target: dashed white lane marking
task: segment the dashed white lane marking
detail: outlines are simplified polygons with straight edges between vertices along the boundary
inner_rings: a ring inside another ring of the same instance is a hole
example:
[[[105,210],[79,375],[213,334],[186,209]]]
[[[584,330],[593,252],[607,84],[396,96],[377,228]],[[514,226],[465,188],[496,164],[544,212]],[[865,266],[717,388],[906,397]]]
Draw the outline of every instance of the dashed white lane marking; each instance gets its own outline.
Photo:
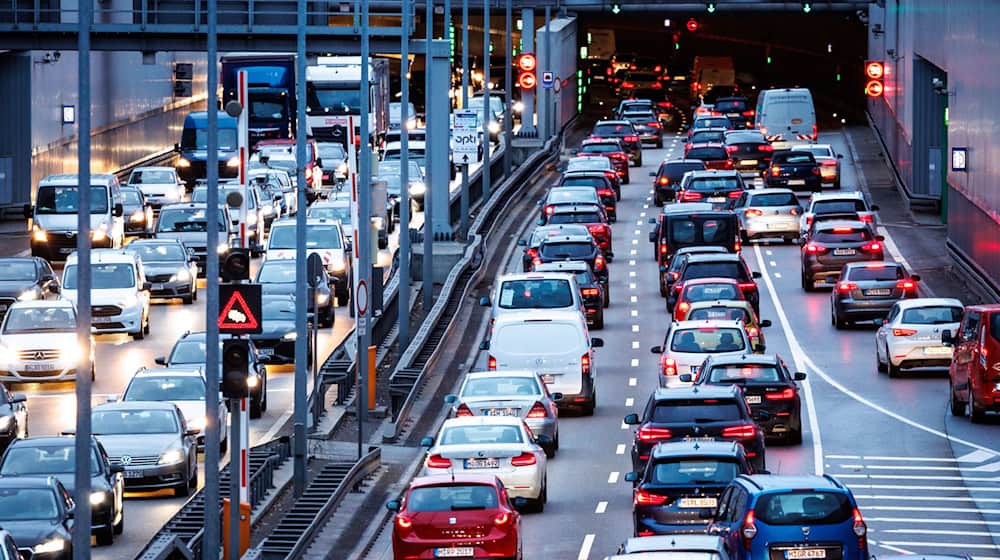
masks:
[[[632,332],[639,332],[639,325],[632,325]]]
[[[630,311],[630,315],[633,317],[637,317],[638,315],[638,310],[633,309],[633,310]]]
[[[635,358],[633,358],[632,360],[631,358],[630,365],[632,367],[638,367],[639,363],[639,360]]]
[[[626,398],[625,405],[626,407],[630,407],[634,406],[634,398],[630,397],[628,398]]]
[[[774,260],[770,260],[772,261],[769,261],[770,266],[775,267],[777,266],[776,262]]]
[[[595,514],[601,514],[605,513],[607,509],[608,503],[607,501],[602,501],[597,503],[597,505],[595,509]]]
[[[612,471],[609,475],[608,479],[608,483],[610,484],[614,484],[618,482],[619,477],[620,473],[617,471]]]
[[[643,207],[644,209],[648,209],[649,207],[649,205],[648,204],[644,204]]]
[[[637,245],[638,243],[638,239],[633,239],[632,242],[633,245]]]
[[[624,455],[626,449],[626,445],[624,444],[618,444],[616,447],[616,454],[619,455]]]
[[[637,229],[635,230],[634,231],[634,235],[640,235],[641,231],[642,230]]]
[[[631,387],[635,387],[637,384],[637,378],[633,377],[630,377],[628,381],[628,385]]]
[[[629,426],[622,421],[621,426],[620,426],[622,430],[628,430],[629,428]]]
[[[637,301],[637,296],[633,296],[635,295],[631,296],[630,297],[630,302],[632,303],[636,303]]]
[[[782,278],[781,273],[777,272],[775,272],[774,275],[777,278]]]
[[[767,249],[765,249],[765,254],[768,256],[772,256],[773,254],[773,252],[771,250]]]
[[[640,212],[640,217],[646,217],[646,212]],[[641,225],[642,223],[641,219],[637,224],[637,225]]]
[[[636,284],[634,283],[630,283],[629,285],[629,289],[636,289]]]
[[[636,261],[634,260],[629,260],[629,266],[636,266]]]
[[[629,271],[629,277],[635,277],[636,275],[636,271]]]
[[[639,341],[633,341],[632,344],[632,348],[634,349],[638,349],[639,347]]]
[[[637,250],[635,249],[631,249],[630,251],[630,255],[637,255]]]
[[[594,542],[595,536],[594,534],[587,534],[584,538],[578,555],[577,560],[588,560]]]
[[[637,226],[641,226],[642,225],[642,221],[641,220],[637,220],[636,223]]]

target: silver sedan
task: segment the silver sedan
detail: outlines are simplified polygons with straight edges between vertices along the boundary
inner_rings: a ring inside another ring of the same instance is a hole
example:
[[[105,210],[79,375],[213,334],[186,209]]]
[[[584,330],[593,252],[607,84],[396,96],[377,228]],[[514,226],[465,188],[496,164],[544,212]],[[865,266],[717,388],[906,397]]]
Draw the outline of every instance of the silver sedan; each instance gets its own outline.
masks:
[[[799,236],[799,220],[803,210],[793,190],[782,188],[766,188],[747,191],[742,194],[733,207],[741,226],[741,237],[744,242],[759,238],[781,238],[790,242]]]

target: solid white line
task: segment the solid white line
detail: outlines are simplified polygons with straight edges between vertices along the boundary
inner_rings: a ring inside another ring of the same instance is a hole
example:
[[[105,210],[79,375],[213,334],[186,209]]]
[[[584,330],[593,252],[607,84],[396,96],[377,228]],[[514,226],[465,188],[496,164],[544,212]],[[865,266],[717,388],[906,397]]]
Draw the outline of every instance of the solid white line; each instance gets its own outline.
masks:
[[[633,387],[637,385],[637,378],[634,377],[630,377],[628,381],[628,385]]]
[[[631,367],[638,367],[639,363],[639,361],[640,360],[632,358],[634,359],[631,359],[630,364]]]
[[[283,413],[261,439],[260,441],[269,441],[273,439],[291,416],[293,411],[290,410]]]
[[[908,491],[912,490],[945,492],[964,491],[969,491],[970,493],[981,492],[1000,492],[1000,487],[979,487],[957,486],[930,486],[918,485],[914,486],[904,485],[855,484],[853,483],[849,486],[854,492],[859,489],[882,490],[893,490]]]
[[[879,461],[927,462],[955,463],[953,462],[980,462],[994,457],[993,455],[981,452],[977,450],[959,458],[925,457],[884,456],[867,456],[845,455],[825,455],[829,459],[852,460]],[[985,458],[982,459],[976,459],[981,456]],[[969,455],[974,457],[968,460]],[[981,453],[983,455],[976,455]]]
[[[881,544],[873,539],[869,539],[869,543],[874,546],[879,546],[886,549],[890,550],[899,554],[914,554],[911,551],[904,549],[886,545]]]
[[[994,515],[1000,514],[1000,510],[996,509],[962,508],[939,507],[931,506],[921,506],[920,510],[924,512],[955,513],[978,513]],[[913,511],[913,506],[866,506],[864,510],[899,511]]]
[[[601,514],[605,513],[607,509],[608,503],[607,501],[602,501],[597,503],[597,505],[595,509],[595,514]]]
[[[936,496],[902,495],[863,495],[855,494],[855,498],[859,499],[876,500],[913,501],[938,501],[961,502],[982,502],[999,503],[1000,499],[992,498],[976,498],[957,496]]]
[[[865,521],[870,523],[874,522],[897,523],[903,524],[916,523],[922,523],[940,525],[944,521],[939,518],[919,518],[883,517],[871,517],[865,516]],[[967,520],[947,519],[948,525],[995,525],[1000,526],[1000,521]]]
[[[630,407],[634,406],[634,398],[630,397],[625,399],[625,405],[626,407]]]
[[[577,560],[588,560],[589,558],[591,549],[595,538],[595,534],[587,534],[584,538],[578,555]]]
[[[618,444],[616,448],[616,454],[619,455],[624,455],[626,447],[626,445],[624,444]]]
[[[619,474],[621,474],[617,471],[612,471],[609,475],[608,479],[608,483],[610,484],[614,484],[618,482]]]
[[[893,260],[903,265],[905,269],[912,272],[912,267],[906,259],[901,253],[886,228],[880,225],[875,228],[878,234],[884,237],[883,243]]]
[[[996,550],[996,546],[992,544],[980,544],[950,543],[927,542],[880,541],[881,544],[886,545],[896,545],[913,547],[917,546],[921,546],[937,548],[961,548],[959,549],[970,548]]]
[[[840,464],[838,468],[853,469],[892,470],[917,470],[946,471],[961,471],[961,467],[939,466],[920,466],[898,465],[872,465],[850,464]]]
[[[911,533],[924,534],[943,535],[966,536],[1000,537],[1000,533],[976,531],[961,531],[939,530],[922,529],[882,529],[877,532],[882,533]]]
[[[877,474],[855,474],[837,473],[835,476],[839,478],[858,479],[877,479],[900,480],[924,480],[953,481],[966,482],[970,481],[992,483],[1000,482],[1000,477],[974,477],[952,476],[914,475],[888,474],[881,475]]]

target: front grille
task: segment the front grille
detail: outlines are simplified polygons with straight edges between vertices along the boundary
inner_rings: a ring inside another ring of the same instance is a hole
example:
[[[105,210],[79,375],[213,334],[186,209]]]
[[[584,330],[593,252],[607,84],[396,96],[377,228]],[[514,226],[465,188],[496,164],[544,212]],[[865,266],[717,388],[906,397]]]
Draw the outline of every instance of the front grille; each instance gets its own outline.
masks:
[[[98,323],[93,325],[94,328],[98,330],[113,330],[126,328],[124,324],[119,322],[109,322],[107,323]]]
[[[41,350],[22,350],[18,352],[18,358],[23,361],[40,360],[57,360],[61,355],[61,351],[57,349],[45,349]]]
[[[122,307],[111,305],[100,305],[96,306],[92,306],[92,317],[111,317],[119,315],[123,312]]]
[[[347,140],[347,132],[346,127],[338,125],[339,126],[325,127],[312,127],[313,137],[318,141],[324,141],[337,142],[341,144],[346,148]]]
[[[118,464],[129,467],[148,466],[154,466],[158,464],[159,456],[127,456],[131,458],[128,463],[122,461],[123,456],[117,456],[109,455],[109,461],[113,464]]]
[[[171,279],[172,274],[166,273],[168,274],[155,275],[147,273],[146,277],[147,281],[156,283],[167,282]]]

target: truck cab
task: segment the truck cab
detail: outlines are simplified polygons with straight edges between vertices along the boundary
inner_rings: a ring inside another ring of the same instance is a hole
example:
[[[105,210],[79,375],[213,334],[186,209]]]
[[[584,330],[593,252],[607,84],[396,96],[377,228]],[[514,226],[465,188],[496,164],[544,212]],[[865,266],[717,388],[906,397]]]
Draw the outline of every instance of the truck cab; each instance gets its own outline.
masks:
[[[203,111],[189,113],[185,118],[180,143],[175,146],[180,153],[176,165],[176,171],[189,191],[193,189],[197,180],[207,178],[208,113]],[[218,175],[220,179],[237,177],[239,169],[237,120],[224,112],[218,111]]]
[[[965,307],[958,331],[953,333],[949,330],[943,330],[941,338],[943,343],[953,347],[953,355],[949,370],[951,413],[956,416],[964,416],[968,407],[973,423],[985,422],[987,412],[1000,412],[1000,304],[969,306]]]

